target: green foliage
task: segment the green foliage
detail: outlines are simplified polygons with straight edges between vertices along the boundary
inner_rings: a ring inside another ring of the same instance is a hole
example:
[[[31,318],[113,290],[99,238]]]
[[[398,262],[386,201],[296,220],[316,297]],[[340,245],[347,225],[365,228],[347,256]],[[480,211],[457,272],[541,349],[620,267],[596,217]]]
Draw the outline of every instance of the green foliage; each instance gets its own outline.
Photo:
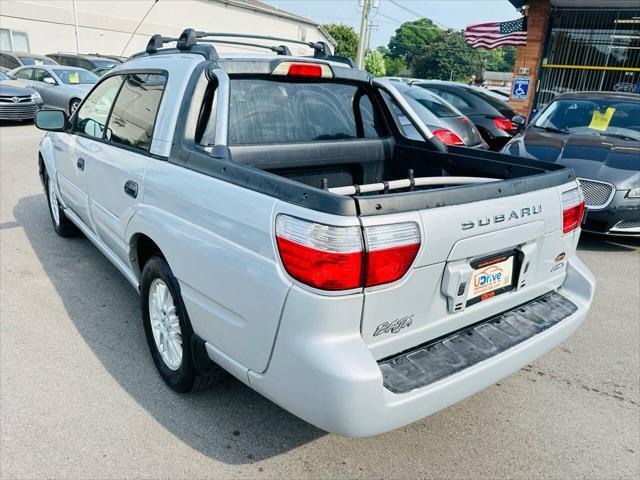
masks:
[[[465,44],[462,32],[456,31],[443,31],[439,36],[438,40],[427,47],[422,55],[418,57],[413,66],[413,70],[415,75],[420,78],[449,80],[460,81],[468,81],[472,74],[478,74],[478,63],[475,57],[473,50]]]
[[[385,62],[383,57],[381,53],[377,51],[373,51],[368,53],[365,57],[364,62],[364,68],[373,75],[378,77],[382,77],[386,75],[386,71]]]
[[[422,78],[439,79],[451,79],[461,81],[468,81],[471,75],[479,76],[483,69],[491,71],[512,71],[515,63],[517,52],[516,47],[504,47],[492,50],[482,49],[473,49],[465,44],[463,32],[458,30],[445,30],[439,27],[426,17],[420,20],[403,23],[389,42],[388,48],[389,54],[384,56],[387,66],[387,75],[395,75],[407,65],[412,71],[414,75]],[[398,63],[392,63],[390,59],[394,59]]]
[[[406,69],[404,62],[401,58],[393,58],[389,56],[384,57],[386,73],[387,76],[396,76],[402,71]]]
[[[433,44],[442,30],[428,18],[423,18],[418,20],[404,23],[397,29],[394,35],[389,42],[389,49],[391,57],[396,58],[402,57],[408,65],[412,65],[417,58],[424,52],[426,46]]]
[[[355,59],[357,52],[357,47],[359,38],[357,34],[351,26],[343,24],[325,24],[324,27],[337,43],[334,54],[341,55]]]

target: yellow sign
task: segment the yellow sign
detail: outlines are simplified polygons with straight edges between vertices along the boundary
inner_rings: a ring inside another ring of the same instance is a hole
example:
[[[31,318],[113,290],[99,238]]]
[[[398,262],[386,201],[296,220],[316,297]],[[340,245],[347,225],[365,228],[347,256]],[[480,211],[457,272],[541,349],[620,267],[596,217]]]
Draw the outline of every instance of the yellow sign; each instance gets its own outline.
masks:
[[[604,113],[601,113],[598,109],[594,110],[591,122],[588,128],[601,131],[605,131],[608,127],[611,119],[616,109],[612,107],[608,107]]]
[[[76,84],[80,83],[79,76],[78,72],[71,72],[69,75],[69,82],[72,84]]]

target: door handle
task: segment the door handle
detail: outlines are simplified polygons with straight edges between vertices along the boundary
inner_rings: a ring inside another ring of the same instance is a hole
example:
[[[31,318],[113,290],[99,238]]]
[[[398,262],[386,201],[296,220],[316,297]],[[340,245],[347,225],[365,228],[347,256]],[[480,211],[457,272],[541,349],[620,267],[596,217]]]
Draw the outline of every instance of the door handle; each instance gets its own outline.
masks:
[[[77,161],[77,168],[82,171],[84,170],[85,164],[85,160],[82,158],[78,158]]]
[[[130,180],[125,183],[124,187],[124,191],[125,193],[133,198],[137,198],[138,190],[138,184],[135,182]]]

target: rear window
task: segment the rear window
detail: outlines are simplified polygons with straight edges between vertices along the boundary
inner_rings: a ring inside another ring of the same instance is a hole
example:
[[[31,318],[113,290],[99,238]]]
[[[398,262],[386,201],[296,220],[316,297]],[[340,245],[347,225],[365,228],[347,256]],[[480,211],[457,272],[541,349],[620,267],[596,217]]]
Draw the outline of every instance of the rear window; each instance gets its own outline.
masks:
[[[509,104],[501,100],[496,98],[490,94],[487,93],[478,88],[473,88],[475,89],[471,89],[472,92],[486,102],[499,111],[511,111],[512,109]]]
[[[458,111],[448,104],[441,98],[425,89],[413,88],[406,93],[407,96],[411,98],[424,107],[437,117],[440,118],[455,117],[462,116],[462,113]]]
[[[303,83],[257,79],[234,79],[231,84],[229,123],[229,144],[234,145],[294,143],[363,138],[378,138],[383,134],[369,97],[358,86],[334,83],[308,82]]]
[[[55,62],[51,60],[46,58],[24,57],[19,57],[19,58],[23,65],[55,65]]]

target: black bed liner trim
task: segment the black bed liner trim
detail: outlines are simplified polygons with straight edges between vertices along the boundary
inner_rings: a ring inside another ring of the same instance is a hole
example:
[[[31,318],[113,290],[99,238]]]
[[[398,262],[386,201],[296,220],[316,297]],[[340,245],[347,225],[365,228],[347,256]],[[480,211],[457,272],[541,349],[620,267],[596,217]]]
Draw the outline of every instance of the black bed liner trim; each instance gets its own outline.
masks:
[[[384,387],[396,394],[406,393],[418,388],[424,387],[501,353],[552,327],[577,311],[578,307],[565,297],[556,292],[551,292],[511,310],[405,352],[378,362],[383,376]]]

